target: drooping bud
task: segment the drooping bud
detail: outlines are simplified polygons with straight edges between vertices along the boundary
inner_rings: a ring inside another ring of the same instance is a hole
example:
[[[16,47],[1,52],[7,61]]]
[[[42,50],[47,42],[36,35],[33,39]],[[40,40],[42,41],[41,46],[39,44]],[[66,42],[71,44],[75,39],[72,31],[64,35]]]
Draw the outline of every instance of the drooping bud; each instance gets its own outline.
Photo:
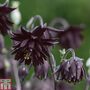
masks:
[[[84,71],[83,64],[80,58],[77,57],[73,58],[73,57],[69,59],[71,60],[66,60],[62,62],[60,67],[58,71],[57,70],[58,74],[58,76],[59,74],[62,80],[66,80],[66,81],[74,83],[78,82],[82,80],[84,76]]]
[[[35,69],[35,75],[36,77],[41,79],[44,78],[46,79],[48,74],[49,67],[49,63],[46,61],[43,62],[45,63],[34,67]]]
[[[18,70],[19,77],[22,79],[26,78],[24,77],[27,76],[29,72],[27,67],[25,65],[21,65]]]

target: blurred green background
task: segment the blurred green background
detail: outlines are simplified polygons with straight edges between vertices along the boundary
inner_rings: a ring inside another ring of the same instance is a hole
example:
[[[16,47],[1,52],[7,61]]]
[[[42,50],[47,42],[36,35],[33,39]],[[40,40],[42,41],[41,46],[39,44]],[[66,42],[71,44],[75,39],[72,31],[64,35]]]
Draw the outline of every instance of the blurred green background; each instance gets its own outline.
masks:
[[[84,59],[83,63],[84,62],[86,61],[89,56],[90,58],[90,38],[89,40],[90,36],[90,0],[16,0],[18,1],[20,1],[20,10],[22,15],[22,19],[21,24],[24,25],[26,24],[29,19],[33,16],[39,14],[37,15],[41,15],[45,22],[47,22],[49,24],[51,20],[57,17],[61,17],[66,19],[69,23],[75,25],[80,25],[78,24],[83,23],[87,26],[86,27],[84,31],[84,41],[80,48],[76,50],[76,55],[80,57],[84,58]],[[74,86],[75,88],[75,90],[83,90],[85,86],[84,81],[83,81],[79,83]],[[58,62],[60,59],[60,58],[59,54],[58,49],[54,49],[54,53],[57,60]],[[10,46],[10,41],[6,36],[5,40],[7,48],[8,47]],[[0,0],[1,3],[5,1],[6,0]],[[15,0],[9,0],[11,1],[15,1]]]

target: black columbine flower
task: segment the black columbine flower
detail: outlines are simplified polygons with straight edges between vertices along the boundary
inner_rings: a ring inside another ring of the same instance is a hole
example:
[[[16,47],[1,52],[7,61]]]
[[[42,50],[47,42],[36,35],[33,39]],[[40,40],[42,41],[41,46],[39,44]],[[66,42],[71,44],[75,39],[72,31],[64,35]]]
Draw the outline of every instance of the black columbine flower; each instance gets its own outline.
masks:
[[[82,43],[83,37],[82,33],[83,29],[82,31],[83,28],[76,26],[70,26],[70,27],[62,32],[59,33],[58,36],[60,38],[59,42],[60,42],[61,47],[68,49],[69,48],[73,48],[74,49],[80,47],[81,43]]]
[[[20,61],[20,63],[24,61],[25,61],[25,64],[30,64],[32,61],[33,65],[38,65],[44,63],[43,61],[48,59],[46,58],[49,56],[49,52],[48,51],[50,45],[51,47],[54,43],[55,45],[56,39],[54,39],[46,37],[45,31],[48,29],[46,28],[43,27],[43,28],[40,26],[39,26],[33,30],[29,31],[27,31],[23,28],[21,28],[21,31],[16,33],[13,33],[12,38],[14,40],[15,44],[13,47],[14,49],[12,54],[15,54],[15,59]]]
[[[71,60],[66,60],[62,62],[60,67],[58,71],[57,70],[58,76],[59,77],[60,76],[62,80],[66,80],[66,81],[75,83],[78,82],[83,79],[84,75],[83,63],[82,62],[80,59],[81,58],[76,57],[74,58],[69,59]]]
[[[3,4],[5,5],[0,5],[0,33],[4,35],[6,35],[10,29],[10,27],[11,27],[13,23],[9,20],[8,15],[9,14],[15,9],[13,8],[11,8],[6,5],[8,4]]]
[[[48,61],[44,61],[44,64],[40,65],[34,67],[35,71],[35,76],[40,79],[45,78],[46,79],[48,75],[49,65]]]

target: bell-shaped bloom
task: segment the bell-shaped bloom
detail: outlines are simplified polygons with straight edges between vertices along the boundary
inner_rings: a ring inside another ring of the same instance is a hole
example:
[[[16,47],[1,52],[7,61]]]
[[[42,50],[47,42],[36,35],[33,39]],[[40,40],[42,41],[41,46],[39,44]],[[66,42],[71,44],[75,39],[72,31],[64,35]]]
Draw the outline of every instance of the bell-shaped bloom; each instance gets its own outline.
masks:
[[[80,58],[76,57],[74,58],[69,59],[71,60],[66,60],[62,62],[60,67],[57,72],[58,73],[58,77],[61,77],[62,80],[66,80],[66,81],[75,83],[81,81],[83,78],[85,74],[83,73],[85,73],[84,70],[82,60],[81,62]]]
[[[78,26],[71,26],[69,27],[65,30],[64,31],[59,33],[58,35],[59,39],[59,42],[61,46],[62,47],[66,49],[71,48],[75,49],[80,47],[83,39],[83,33],[82,35],[83,28]]]

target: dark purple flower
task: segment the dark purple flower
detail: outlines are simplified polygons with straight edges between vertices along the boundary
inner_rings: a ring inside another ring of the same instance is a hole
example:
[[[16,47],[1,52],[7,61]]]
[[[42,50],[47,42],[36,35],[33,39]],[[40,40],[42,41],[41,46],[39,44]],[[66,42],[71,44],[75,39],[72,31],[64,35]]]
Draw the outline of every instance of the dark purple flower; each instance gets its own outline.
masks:
[[[40,79],[45,78],[46,80],[48,73],[49,67],[49,63],[46,61],[44,61],[44,64],[40,65],[34,67],[35,71],[35,76]]]
[[[74,48],[79,48],[81,44],[83,39],[83,35],[82,34],[83,28],[82,28],[78,26],[71,26],[65,30],[64,31],[59,33],[58,36],[60,39],[59,38],[59,42],[61,46],[62,47],[67,49],[70,48],[76,49]]]
[[[5,5],[0,5],[0,32],[2,35],[6,35],[10,29],[10,27],[11,27],[13,23],[9,20],[8,16],[14,9],[15,8],[11,8],[6,5],[8,4],[3,4]]]
[[[84,75],[84,70],[82,60],[81,62],[80,58],[76,57],[74,58],[69,59],[71,60],[66,60],[62,62],[60,67],[57,72],[58,73],[58,77],[61,77],[62,80],[66,80],[66,81],[75,83],[81,81],[83,79]]]
[[[58,40],[54,38],[50,38],[47,36],[46,38],[46,33],[44,32],[48,30],[47,29],[46,27],[41,28],[43,27],[39,26],[33,30],[29,31],[25,31],[27,30],[23,28],[21,28],[21,31],[16,33],[13,33],[12,38],[14,40],[15,44],[13,47],[14,49],[12,54],[15,54],[15,59],[20,61],[20,63],[24,61],[25,61],[25,64],[30,64],[32,61],[34,66],[35,64],[35,66],[40,64],[45,63],[42,61],[47,60],[47,57],[49,57],[49,53],[48,51],[49,47],[53,45],[54,43],[55,45],[57,41]]]

